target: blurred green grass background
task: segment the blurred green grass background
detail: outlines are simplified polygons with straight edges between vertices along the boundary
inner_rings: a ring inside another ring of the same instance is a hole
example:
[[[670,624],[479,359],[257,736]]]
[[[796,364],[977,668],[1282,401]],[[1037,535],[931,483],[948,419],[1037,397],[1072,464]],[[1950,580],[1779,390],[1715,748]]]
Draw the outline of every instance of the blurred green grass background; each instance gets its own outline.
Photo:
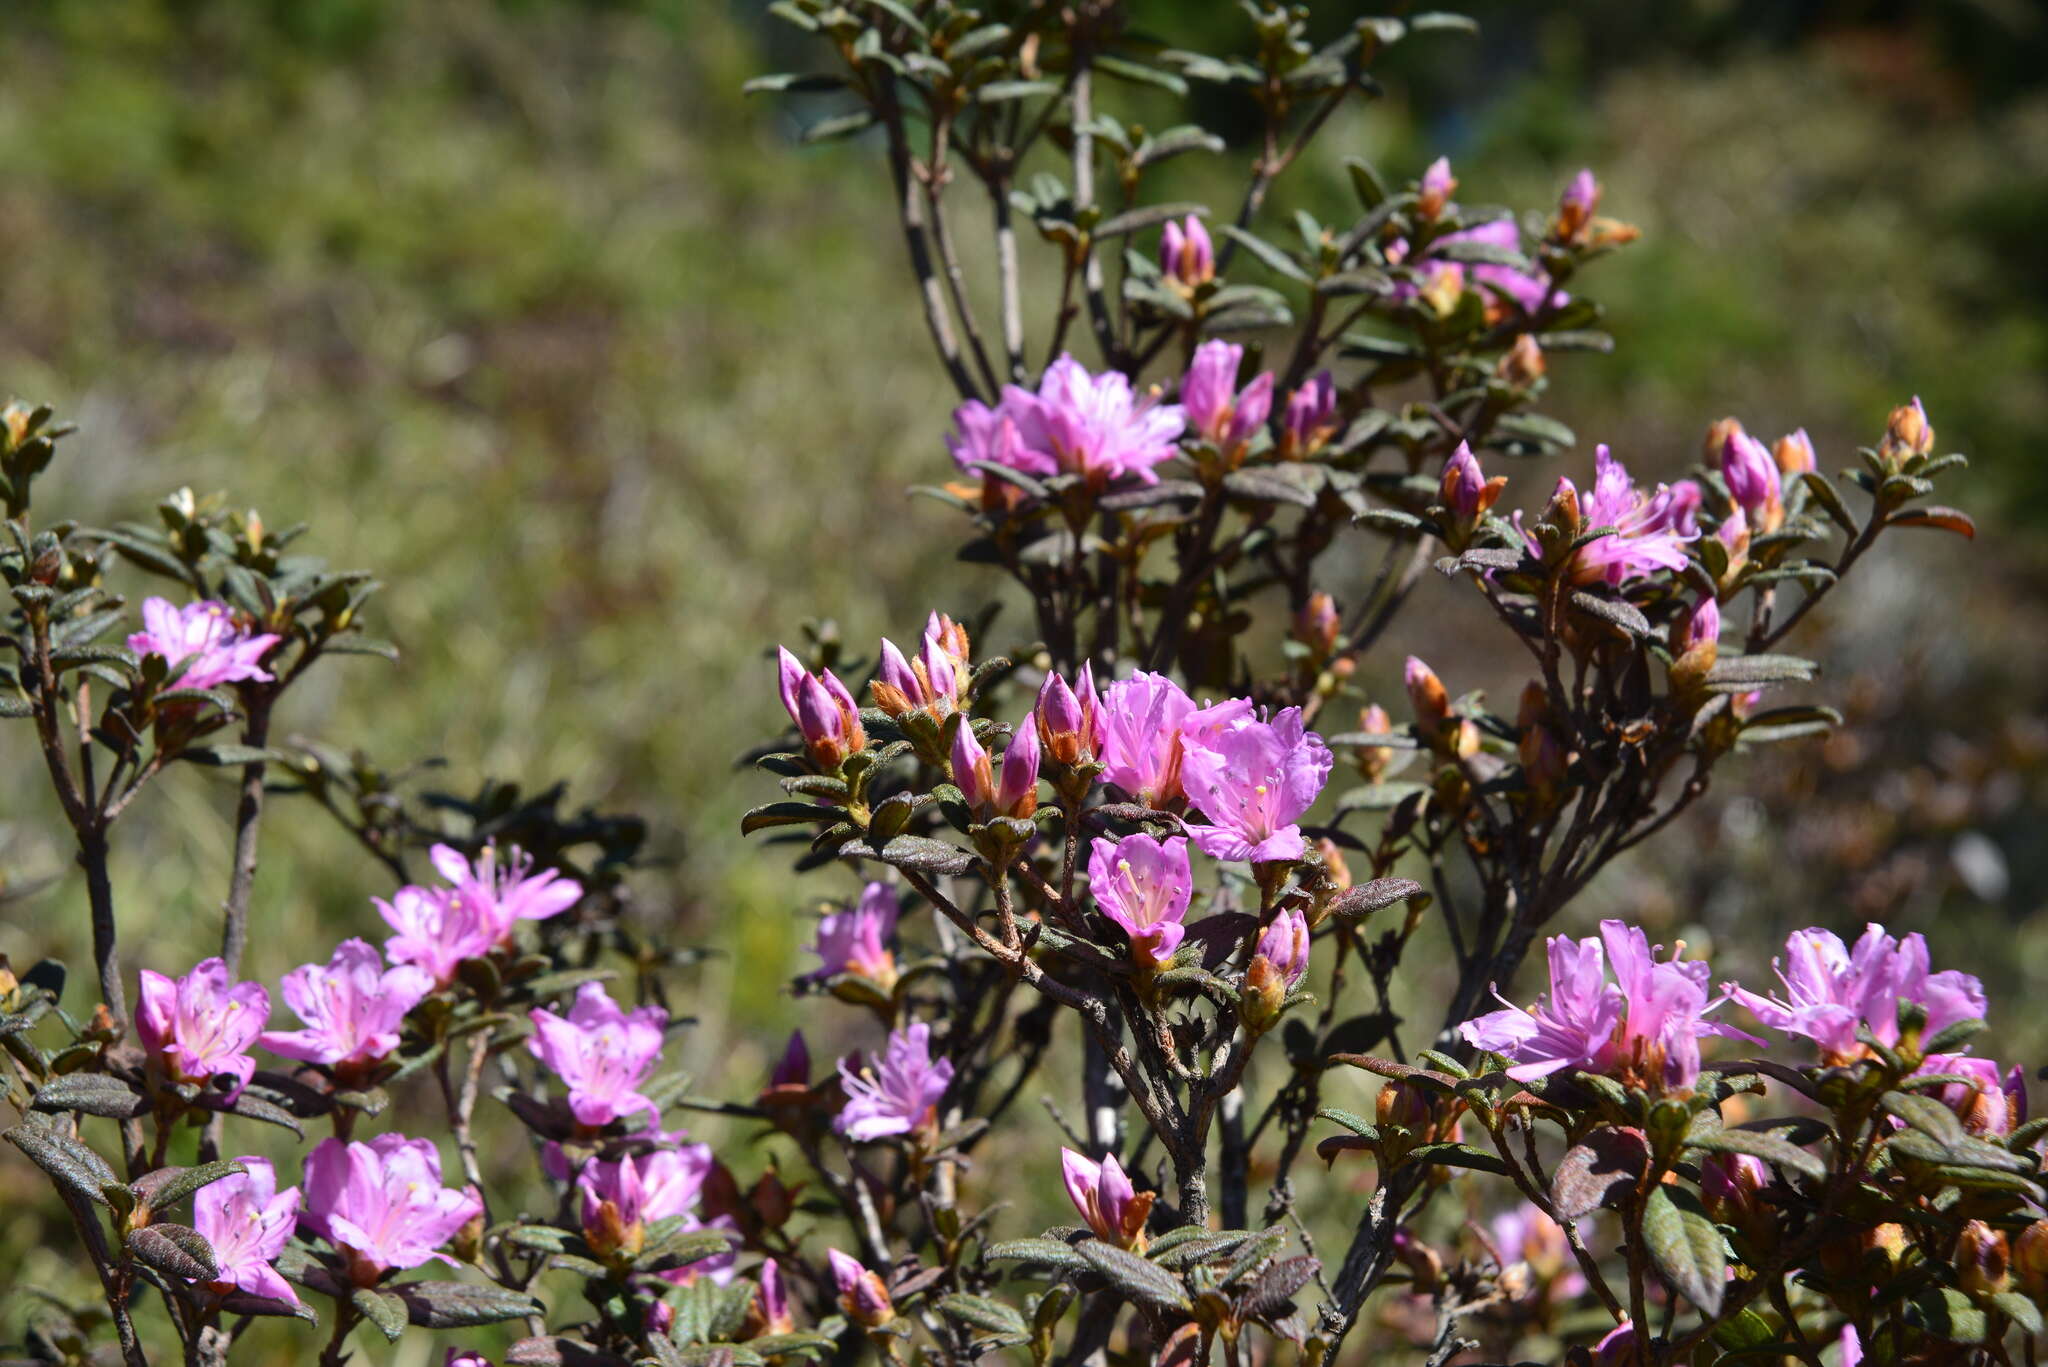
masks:
[[[798,115],[738,93],[746,77],[813,59],[751,5],[691,0],[326,0],[56,0],[10,14],[0,43],[0,390],[52,404],[82,427],[38,497],[45,517],[138,518],[181,483],[313,528],[307,547],[385,579],[373,615],[403,659],[345,663],[299,689],[279,727],[396,760],[440,754],[458,791],[484,776],[570,784],[570,801],[644,812],[666,861],[640,884],[656,933],[719,949],[682,997],[701,1022],[678,1046],[707,1091],[751,1092],[796,1013],[783,990],[809,919],[779,855],[741,844],[735,819],[771,787],[731,758],[778,723],[766,650],[814,615],[837,620],[854,649],[913,634],[929,607],[971,610],[995,585],[952,569],[953,515],[902,490],[943,472],[947,393],[913,308],[875,146],[797,147]],[[1587,897],[1587,913],[1623,911],[1716,947],[1725,969],[1761,972],[1787,926],[1881,917],[1931,934],[1939,958],[1986,974],[2014,1058],[2040,1063],[2048,1027],[2026,995],[2048,979],[2048,853],[2038,835],[2047,805],[2047,482],[2037,436],[2048,421],[2048,98],[2037,78],[2048,40],[2032,7],[1972,4],[1479,5],[1485,36],[1404,48],[1385,64],[1388,98],[1341,117],[1275,201],[1343,209],[1342,157],[1362,153],[1397,177],[1448,151],[1471,202],[1543,204],[1582,162],[1608,184],[1605,208],[1646,233],[1593,279],[1620,350],[1557,363],[1556,410],[1582,433],[1667,476],[1694,457],[1706,421],[1730,411],[1768,435],[1803,424],[1836,468],[1904,396],[1923,394],[1943,442],[1976,462],[1952,490],[1985,527],[1977,544],[1906,536],[1806,644],[1852,717],[1837,741],[1749,762],[1750,791],[1725,795]],[[114,871],[133,963],[183,964],[212,951],[230,841],[225,780],[173,772],[124,828]],[[270,979],[344,935],[380,933],[366,897],[387,889],[317,810],[282,802],[270,821],[249,969]],[[10,883],[69,873],[27,735],[0,732],[16,781],[0,797]],[[83,889],[71,876],[0,911],[0,952],[84,959]],[[1415,612],[1360,679],[1384,691],[1411,649],[1457,681],[1509,686],[1445,612]],[[1139,13],[1176,40],[1242,37],[1234,6],[1150,3]],[[14,1280],[14,1251],[69,1237],[9,1200],[0,1281]],[[1174,192],[1229,203],[1224,160],[1179,172]],[[1560,470],[1519,468],[1511,498],[1534,501]],[[1229,132],[1243,112],[1210,100],[1200,113]],[[0,1194],[18,1192],[23,1166],[0,1163]]]

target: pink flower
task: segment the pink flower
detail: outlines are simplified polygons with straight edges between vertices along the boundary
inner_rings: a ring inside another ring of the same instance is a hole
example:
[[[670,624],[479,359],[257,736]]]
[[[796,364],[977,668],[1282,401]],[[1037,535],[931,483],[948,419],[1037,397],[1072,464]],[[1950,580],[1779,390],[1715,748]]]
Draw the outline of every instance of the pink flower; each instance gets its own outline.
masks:
[[[789,1333],[794,1329],[795,1323],[782,1273],[778,1262],[773,1258],[767,1258],[757,1270],[757,1305],[764,1332],[771,1334]]]
[[[450,889],[430,889],[409,885],[398,890],[389,902],[373,898],[381,916],[397,933],[384,941],[384,951],[391,962],[418,965],[439,984],[451,982],[461,962],[488,956],[499,938],[483,907]]]
[[[1088,867],[1089,887],[1100,911],[1128,934],[1133,958],[1156,965],[1168,962],[1186,935],[1182,922],[1190,902],[1193,882],[1186,838],[1177,836],[1161,841],[1140,832],[1115,842],[1099,837],[1092,841]]]
[[[1612,527],[1613,532],[1581,547],[1576,553],[1573,576],[1583,582],[1601,580],[1618,585],[1626,580],[1663,570],[1682,571],[1687,563],[1685,545],[1696,533],[1684,531],[1689,511],[1698,505],[1661,484],[1653,496],[1639,491],[1627,470],[1602,443],[1596,449],[1596,480],[1591,494],[1581,497],[1569,479],[1559,479],[1559,494],[1569,493],[1579,504],[1583,526],[1587,531]],[[1531,549],[1541,550],[1530,536]]]
[[[1506,481],[1504,477],[1490,482],[1466,441],[1461,441],[1452,456],[1446,463],[1440,479],[1439,498],[1443,505],[1458,519],[1470,523],[1492,505]]]
[[[1084,476],[1092,487],[1129,476],[1149,485],[1158,481],[1153,467],[1173,457],[1185,424],[1180,406],[1158,404],[1153,397],[1134,394],[1127,376],[1113,371],[1094,376],[1069,356],[1063,355],[1046,370],[1035,397],[1013,386],[1005,389],[1004,406],[1016,411],[1018,431],[1025,448],[1049,459],[1056,471]]]
[[[446,1349],[443,1367],[493,1367],[489,1359],[482,1354],[473,1350],[450,1347]]]
[[[148,969],[141,970],[136,1022],[139,1040],[172,1080],[217,1089],[217,1099],[225,1104],[238,1096],[255,1071],[255,1061],[247,1052],[266,1025],[270,1009],[269,993],[257,982],[231,983],[224,961],[217,956],[201,962],[177,981]]]
[[[990,465],[1041,476],[1057,473],[1057,466],[1048,454],[1025,448],[1020,432],[1020,419],[1034,400],[1019,389],[1010,392],[993,408],[977,399],[971,399],[955,409],[952,417],[958,434],[947,434],[946,445],[957,465],[970,472],[976,465]],[[1011,399],[1011,392],[1021,397]]]
[[[1545,1299],[1564,1301],[1575,1299],[1587,1289],[1585,1278],[1577,1268],[1563,1227],[1535,1206],[1527,1202],[1493,1217],[1488,1226],[1489,1239],[1504,1271],[1518,1264],[1525,1265]]]
[[[1289,395],[1285,408],[1278,452],[1283,459],[1301,459],[1312,454],[1329,440],[1335,431],[1336,393],[1333,377],[1327,370],[1319,373]]]
[[[1271,411],[1274,380],[1270,372],[1262,372],[1238,391],[1236,383],[1245,348],[1220,340],[1211,340],[1198,347],[1182,383],[1181,400],[1191,432],[1227,452],[1245,444],[1265,423]]]
[[[1163,275],[1189,289],[1213,280],[1215,275],[1213,243],[1200,219],[1191,213],[1180,224],[1169,219],[1162,231],[1160,264]]]
[[[891,640],[882,640],[877,677],[871,686],[878,708],[896,718],[913,711],[922,711],[941,722],[959,707],[965,672],[946,649],[938,635],[928,630],[915,659],[907,659]]]
[[[885,1284],[877,1274],[867,1269],[856,1259],[834,1248],[827,1248],[828,1260],[838,1291],[841,1306],[856,1323],[869,1328],[880,1327],[894,1318],[893,1305]]]
[[[887,884],[877,881],[867,883],[855,905],[826,915],[821,920],[813,951],[821,958],[821,966],[810,975],[814,980],[850,973],[881,983],[894,983],[897,971],[888,942],[894,931],[899,913],[897,897]],[[792,1043],[800,1043],[800,1036],[795,1036]]]
[[[1703,597],[1691,612],[1681,619],[1675,650],[1679,655],[1702,643],[1718,643],[1722,624],[1717,602],[1713,597]]]
[[[1703,961],[1657,960],[1641,929],[1611,919],[1601,923],[1599,936],[1576,940],[1561,935],[1548,940],[1551,990],[1548,1000],[1526,1010],[1502,1002],[1505,1009],[1465,1022],[1458,1028],[1470,1045],[1509,1058],[1508,1077],[1527,1082],[1568,1068],[1623,1077],[1648,1088],[1690,1088],[1700,1071],[1699,1037],[1741,1033],[1703,1020],[1703,1014],[1720,1003],[1708,997],[1709,968]],[[1616,982],[1606,980],[1606,960],[1611,960]]]
[[[1284,709],[1267,722],[1227,705],[1191,716],[1183,725],[1182,781],[1191,802],[1211,824],[1188,826],[1198,848],[1220,860],[1261,862],[1299,859],[1307,847],[1296,823],[1313,803],[1330,775],[1334,758],[1319,736],[1306,730],[1299,708]]]
[[[1099,1164],[1076,1151],[1062,1147],[1061,1154],[1062,1176],[1068,1195],[1090,1229],[1102,1240],[1127,1249],[1142,1242],[1144,1227],[1155,1198],[1153,1193],[1137,1193],[1113,1154],[1107,1154]]]
[[[305,1211],[300,1224],[347,1254],[353,1280],[367,1286],[388,1270],[412,1268],[436,1258],[453,1265],[453,1260],[437,1251],[466,1223],[482,1213],[482,1202],[475,1192],[443,1188],[439,1153],[431,1141],[384,1133],[367,1143],[325,1139],[305,1159]]]
[[[655,1104],[637,1090],[658,1064],[669,1014],[660,1007],[651,1005],[624,1012],[598,982],[581,985],[567,1019],[541,1007],[528,1012],[537,1032],[528,1042],[529,1050],[561,1078],[567,1088],[569,1108],[579,1124],[598,1128],[637,1112],[655,1112]]]
[[[509,935],[517,921],[548,919],[570,909],[582,898],[582,886],[551,869],[532,874],[533,860],[515,847],[500,865],[495,844],[487,844],[473,862],[449,845],[439,843],[430,849],[430,859],[439,874],[465,898],[479,906],[483,921],[496,928],[500,941]]]
[[[1970,1134],[2003,1138],[2027,1119],[2027,1101],[2023,1071],[2018,1065],[2002,1072],[1996,1061],[1967,1055],[1928,1055],[1918,1072],[1925,1075],[1950,1074],[1970,1079],[1965,1083],[1948,1083],[1933,1091],[1933,1095],[1957,1114]]]
[[[297,1304],[297,1293],[272,1266],[292,1233],[301,1201],[298,1187],[277,1192],[275,1171],[269,1159],[247,1155],[237,1159],[248,1171],[211,1182],[194,1195],[194,1228],[212,1247],[220,1276],[210,1285],[221,1295],[231,1291]]]
[[[1109,685],[1103,692],[1101,709],[1103,780],[1120,788],[1137,803],[1160,809],[1181,796],[1181,724],[1197,710],[1195,702],[1168,675],[1139,672],[1130,679]]]
[[[175,687],[202,689],[235,682],[268,682],[274,678],[259,662],[282,638],[275,634],[248,634],[225,604],[207,599],[179,608],[163,597],[146,598],[142,608],[144,630],[127,637],[127,646],[139,656],[158,655],[173,668],[186,662],[185,672],[172,682]]]
[[[932,1060],[929,1048],[930,1027],[921,1021],[890,1034],[882,1056],[870,1066],[856,1054],[840,1061],[839,1070],[847,1101],[835,1121],[836,1130],[858,1143],[911,1132],[932,1122],[935,1107],[953,1079],[954,1067],[949,1059]]]
[[[1873,922],[1851,950],[1832,932],[1817,927],[1791,933],[1786,942],[1784,959],[1772,961],[1785,991],[1783,999],[1763,996],[1729,982],[1724,988],[1763,1024],[1780,1032],[1810,1039],[1818,1045],[1824,1062],[1841,1065],[1864,1055],[1856,1034],[1860,1024],[1887,1047],[1897,1044],[1899,1003],[1915,1002],[1927,1012],[1926,1037],[1931,1038],[1952,1024],[1983,1016],[1987,1002],[1980,981],[1956,970],[1930,974],[1926,944],[1917,932],[1897,941]]]
[[[1490,286],[1513,302],[1523,314],[1534,315],[1549,301],[1559,305],[1569,301],[1569,295],[1554,290],[1548,275],[1539,268],[1530,269],[1495,263],[1477,263],[1468,267],[1472,279],[1482,285]],[[1520,252],[1521,248],[1520,232],[1512,218],[1502,217],[1442,236],[1432,243],[1429,250],[1433,251],[1448,243],[1472,243]]]
[[[581,1199],[581,1219],[586,1230],[596,1230],[606,1218],[614,1218],[629,1227],[672,1217],[693,1215],[700,1203],[703,1186],[716,1162],[708,1145],[695,1144],[650,1152],[637,1158],[628,1155],[614,1161],[593,1158],[586,1161],[578,1175],[577,1186]],[[608,1202],[613,1209],[610,1217],[602,1209]]]
[[[859,719],[859,709],[846,687],[828,668],[813,676],[787,648],[778,649],[778,690],[785,709],[796,724],[809,756],[822,770],[835,771],[847,756],[866,747],[866,738]]]
[[[1864,1357],[1859,1335],[1853,1324],[1845,1324],[1840,1334],[1839,1345],[1838,1367],[1860,1367]]]
[[[429,971],[411,963],[385,969],[379,953],[363,940],[353,937],[336,947],[327,965],[307,964],[283,976],[283,997],[307,1028],[294,1031],[264,1033],[262,1047],[280,1056],[318,1064],[349,1066],[375,1064],[398,1046],[403,1017],[436,986]]]
[[[1780,496],[1780,472],[1772,454],[1758,441],[1736,426],[1730,426],[1720,457],[1721,472],[1731,497],[1748,513],[1755,514]]]
[[[1303,913],[1294,907],[1282,911],[1260,936],[1256,946],[1256,954],[1266,959],[1279,973],[1286,987],[1290,989],[1297,985],[1306,972],[1309,963],[1311,943],[1310,931]]]

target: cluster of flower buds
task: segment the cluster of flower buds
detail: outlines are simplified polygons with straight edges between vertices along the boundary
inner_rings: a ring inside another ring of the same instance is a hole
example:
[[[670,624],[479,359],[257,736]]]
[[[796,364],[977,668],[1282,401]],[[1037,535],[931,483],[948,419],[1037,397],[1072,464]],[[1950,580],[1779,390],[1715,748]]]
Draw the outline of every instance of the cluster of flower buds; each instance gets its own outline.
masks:
[[[977,738],[972,721],[963,715],[955,731],[949,759],[953,781],[976,820],[984,823],[995,817],[1026,820],[1037,810],[1039,771],[1041,758],[1038,728],[1030,717],[1015,727],[998,769],[993,766],[989,755]]]
[[[1084,664],[1071,685],[1057,672],[1048,672],[1037,696],[1032,718],[1043,755],[1056,765],[1070,771],[1096,766],[1103,749],[1102,706],[1094,685],[1092,665]]]
[[[1169,219],[1162,230],[1160,260],[1161,274],[1184,294],[1189,295],[1215,279],[1215,255],[1211,238],[1199,217],[1191,214],[1179,223]]]
[[[1552,237],[1557,243],[1586,250],[1598,250],[1627,244],[1640,237],[1640,230],[1634,226],[1594,214],[1602,195],[1602,187],[1590,169],[1583,169],[1575,175],[1561,194],[1552,225]]]
[[[1478,524],[1493,506],[1508,482],[1505,476],[1487,477],[1467,443],[1461,442],[1444,466],[1439,485],[1440,522],[1446,543],[1453,550],[1462,549],[1469,541]]]
[[[836,773],[848,757],[866,748],[866,740],[855,701],[842,682],[827,668],[813,674],[786,648],[779,651],[779,683],[782,703],[797,727],[807,754],[821,773]]]
[[[915,658],[906,658],[891,640],[882,640],[877,675],[869,686],[878,710],[899,721],[912,713],[919,713],[942,724],[960,705],[968,677],[968,649],[966,629],[942,615],[933,612]]]
[[[1337,397],[1334,379],[1329,371],[1321,371],[1291,392],[1284,407],[1276,454],[1283,460],[1305,460],[1311,458],[1335,436],[1337,431]]]

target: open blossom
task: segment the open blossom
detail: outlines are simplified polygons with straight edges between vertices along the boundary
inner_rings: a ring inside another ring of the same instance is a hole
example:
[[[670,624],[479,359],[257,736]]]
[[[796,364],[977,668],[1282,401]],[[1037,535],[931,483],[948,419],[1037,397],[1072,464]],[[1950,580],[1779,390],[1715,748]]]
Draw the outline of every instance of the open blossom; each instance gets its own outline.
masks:
[[[693,1215],[700,1203],[703,1187],[715,1161],[708,1145],[694,1144],[611,1160],[587,1159],[577,1177],[583,1227],[595,1242],[608,1242],[612,1248],[637,1245],[643,1225],[666,1218]]]
[[[1182,757],[1181,726],[1197,709],[1194,700],[1167,675],[1141,672],[1105,688],[1101,699],[1103,780],[1119,787],[1135,801],[1152,808],[1164,808],[1182,795],[1180,775]]]
[[[891,1034],[880,1058],[863,1061],[857,1054],[840,1062],[839,1069],[847,1101],[835,1121],[835,1128],[850,1139],[862,1142],[911,1132],[931,1122],[935,1108],[954,1076],[952,1060],[930,1058],[930,1027],[921,1021]]]
[[[1103,914],[1128,934],[1133,958],[1159,965],[1169,961],[1185,936],[1183,920],[1191,898],[1193,882],[1186,837],[1175,836],[1162,841],[1142,832],[1114,841],[1098,837],[1092,842],[1088,868],[1090,890]]]
[[[467,1222],[482,1213],[482,1199],[472,1190],[457,1191],[443,1187],[439,1152],[433,1143],[389,1132],[365,1143],[329,1138],[316,1145],[305,1160],[305,1208],[300,1225],[347,1253],[352,1277],[359,1286],[373,1283],[384,1271],[409,1269],[436,1258],[453,1265],[453,1260],[437,1251]]]
[[[533,873],[533,859],[514,847],[501,861],[495,844],[487,844],[473,862],[448,844],[435,844],[430,850],[430,859],[437,871],[461,896],[476,903],[486,923],[496,928],[500,940],[509,934],[517,921],[548,919],[572,908],[582,896],[582,886],[551,869]]]
[[[1582,497],[1569,479],[1559,479],[1559,496],[1577,504],[1584,529],[1614,528],[1613,532],[1583,546],[1575,553],[1574,576],[1582,582],[1604,580],[1613,585],[1660,570],[1682,571],[1688,561],[1684,546],[1697,532],[1684,529],[1689,500],[1661,484],[1652,495],[1639,490],[1627,470],[1604,443],[1596,448],[1596,480],[1591,493]],[[1531,536],[1531,547],[1540,550]]]
[[[144,630],[127,637],[127,646],[139,656],[158,655],[174,668],[183,661],[188,665],[174,685],[187,688],[211,688],[225,683],[269,681],[274,677],[260,665],[263,656],[283,638],[273,633],[250,634],[237,624],[229,607],[219,602],[203,599],[180,608],[162,597],[145,599],[142,610]]]
[[[1270,372],[1261,372],[1240,390],[1235,383],[1245,354],[1243,346],[1213,339],[1198,347],[1182,382],[1181,399],[1189,428],[1198,436],[1227,451],[1241,446],[1263,427],[1272,409],[1274,379]]]
[[[1689,1089],[1700,1071],[1699,1039],[1706,1035],[1741,1035],[1702,1017],[1719,1003],[1708,996],[1709,967],[1702,961],[1657,960],[1642,930],[1611,919],[1601,923],[1599,937],[1552,937],[1548,943],[1551,990],[1548,999],[1526,1010],[1504,1003],[1505,1009],[1462,1023],[1459,1030],[1469,1044],[1510,1059],[1509,1077],[1527,1082],[1568,1068],[1626,1078],[1642,1086]],[[1615,982],[1605,975],[1610,960]]]
[[[1865,1053],[1856,1036],[1859,1025],[1888,1047],[1898,1043],[1898,1009],[1903,1001],[1920,1005],[1927,1015],[1925,1034],[1929,1039],[1950,1025],[1983,1016],[1987,1002],[1979,980],[1954,969],[1931,974],[1925,941],[1917,932],[1897,940],[1872,923],[1851,949],[1834,933],[1817,927],[1791,933],[1782,959],[1772,961],[1784,988],[1784,997],[1768,997],[1728,983],[1727,990],[1763,1024],[1780,1032],[1810,1039],[1818,1045],[1824,1062],[1843,1065]]]
[[[271,1002],[263,985],[253,982],[232,983],[223,959],[215,957],[201,962],[177,980],[148,969],[141,970],[136,1022],[140,1042],[172,1080],[213,1087],[218,1077],[231,1080],[221,1091],[221,1100],[236,1098],[254,1073],[255,1061],[247,1052],[267,1024]]]
[[[429,971],[411,963],[386,969],[376,949],[357,937],[338,945],[327,964],[306,964],[286,974],[280,987],[286,1002],[304,1023],[303,1030],[265,1032],[260,1042],[272,1053],[301,1061],[335,1066],[368,1065],[382,1059],[398,1046],[400,1026],[406,1014],[436,986]]]
[[[867,741],[859,719],[859,709],[846,687],[828,668],[812,675],[788,649],[778,649],[778,687],[783,706],[796,724],[809,756],[821,768],[834,771],[848,755],[864,749]]]
[[[639,1112],[654,1112],[656,1104],[637,1090],[658,1063],[669,1014],[658,1006],[643,1006],[626,1013],[599,983],[583,983],[566,1018],[540,1007],[528,1012],[537,1030],[527,1047],[567,1085],[569,1108],[579,1124],[596,1127]]]
[[[1145,1224],[1155,1199],[1154,1192],[1138,1193],[1113,1154],[1108,1154],[1098,1163],[1077,1152],[1063,1147],[1061,1151],[1062,1176],[1068,1195],[1086,1223],[1099,1239],[1123,1248],[1142,1247]]]
[[[1957,1114],[1972,1135],[2003,1137],[2027,1119],[2027,1101],[2023,1070],[2017,1065],[2003,1072],[1995,1060],[1965,1055],[1930,1055],[1924,1060],[1919,1072],[1925,1075],[1957,1075],[1969,1080],[1963,1083],[1950,1083],[1933,1090],[1932,1094]]]
[[[273,1266],[294,1229],[300,1205],[299,1188],[277,1191],[275,1170],[268,1158],[245,1156],[237,1159],[248,1171],[227,1176],[200,1188],[193,1198],[194,1228],[212,1247],[220,1276],[210,1284],[221,1295],[232,1291],[297,1304],[297,1293]]]
[[[1014,391],[1020,397],[1012,399],[1008,392],[995,408],[972,398],[955,409],[952,417],[957,432],[947,434],[946,445],[956,464],[970,472],[976,465],[992,465],[1036,475],[1051,475],[1058,470],[1049,454],[1025,448],[1020,432],[1019,418],[1031,400],[1023,391]]]
[[[1036,396],[1011,386],[1004,391],[1004,408],[1013,412],[1023,447],[1048,459],[1056,471],[1084,476],[1093,487],[1128,476],[1149,484],[1158,482],[1154,467],[1174,456],[1185,424],[1181,406],[1159,404],[1153,397],[1136,395],[1128,378],[1115,370],[1095,376],[1064,353],[1044,373]]]
[[[896,895],[887,884],[875,880],[866,884],[858,900],[851,906],[822,917],[812,951],[821,958],[821,966],[810,976],[824,978],[851,973],[882,984],[893,984],[896,978],[895,962],[888,944],[898,920],[899,907]]]
[[[396,933],[384,942],[385,955],[394,963],[418,965],[440,985],[452,981],[461,962],[489,955],[499,938],[483,907],[450,888],[406,887],[399,889],[390,900],[372,899],[382,917]]]
[[[1296,822],[1315,801],[1328,779],[1334,760],[1319,736],[1306,730],[1299,708],[1287,708],[1264,722],[1243,711],[1229,712],[1209,724],[1200,712],[1183,724],[1182,782],[1191,802],[1209,824],[1188,826],[1197,846],[1215,859],[1259,862],[1299,859],[1306,847]]]

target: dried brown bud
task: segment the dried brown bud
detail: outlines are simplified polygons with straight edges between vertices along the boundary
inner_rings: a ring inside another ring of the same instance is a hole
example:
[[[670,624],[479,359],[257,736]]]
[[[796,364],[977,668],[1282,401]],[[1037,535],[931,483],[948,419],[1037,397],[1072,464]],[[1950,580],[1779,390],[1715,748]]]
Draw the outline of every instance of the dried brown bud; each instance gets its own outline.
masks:
[[[1534,334],[1524,333],[1518,337],[1510,349],[1497,362],[1496,373],[1500,379],[1519,388],[1527,388],[1546,374],[1547,362],[1543,351]]]
[[[1966,1224],[1958,1240],[1955,1263],[1960,1289],[1973,1296],[1983,1297],[2003,1293],[2011,1288],[2011,1251],[2005,1234],[1979,1219]]]

